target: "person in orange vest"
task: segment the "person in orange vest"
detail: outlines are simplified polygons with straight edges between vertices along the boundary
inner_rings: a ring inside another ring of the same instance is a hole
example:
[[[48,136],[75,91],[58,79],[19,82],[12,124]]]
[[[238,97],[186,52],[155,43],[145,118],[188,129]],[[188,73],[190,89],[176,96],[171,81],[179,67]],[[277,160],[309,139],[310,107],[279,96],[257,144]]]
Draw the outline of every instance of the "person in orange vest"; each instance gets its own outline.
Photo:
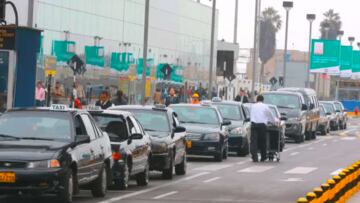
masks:
[[[200,95],[198,93],[194,93],[192,96],[192,99],[191,104],[200,104]]]

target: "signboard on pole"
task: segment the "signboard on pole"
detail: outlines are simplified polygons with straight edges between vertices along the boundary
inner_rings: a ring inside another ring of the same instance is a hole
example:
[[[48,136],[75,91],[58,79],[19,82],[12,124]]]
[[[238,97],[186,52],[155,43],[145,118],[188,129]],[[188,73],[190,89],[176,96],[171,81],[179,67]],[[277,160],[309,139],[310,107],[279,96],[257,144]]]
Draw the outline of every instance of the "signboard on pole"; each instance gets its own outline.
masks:
[[[341,50],[340,55],[341,55],[340,60],[340,77],[351,77],[352,71],[353,52],[353,50],[352,46],[341,46]]]
[[[310,71],[313,73],[327,73],[332,75],[336,75],[340,73],[340,49],[341,45],[340,41],[336,40],[320,40],[316,39],[312,41],[311,62],[310,67]]]
[[[356,77],[360,76],[360,51],[353,51],[352,69],[352,76],[358,76]]]
[[[56,72],[56,67],[57,61],[55,57],[51,56],[45,56],[44,61],[45,74],[47,77],[51,75],[53,78],[56,75],[57,71]]]

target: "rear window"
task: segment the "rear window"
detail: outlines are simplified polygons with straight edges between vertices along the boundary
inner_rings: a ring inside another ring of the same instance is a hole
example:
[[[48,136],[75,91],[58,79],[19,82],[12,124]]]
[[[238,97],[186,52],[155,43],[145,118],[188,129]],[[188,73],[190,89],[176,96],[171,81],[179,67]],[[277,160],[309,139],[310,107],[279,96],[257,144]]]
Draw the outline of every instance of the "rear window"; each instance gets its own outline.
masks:
[[[340,103],[335,103],[335,106],[336,110],[341,111],[342,109],[342,107]]]
[[[274,105],[278,107],[279,108],[299,109],[301,108],[301,104],[300,99],[299,97],[295,95],[285,94],[264,94],[264,103]]]
[[[104,114],[92,114],[93,117],[95,121],[102,130],[108,133],[111,142],[119,142],[124,141],[128,139],[128,133],[127,126],[125,121],[121,116]]]
[[[223,104],[215,104],[220,112],[223,118],[227,120],[234,120],[239,121],[243,120],[243,117],[240,110],[241,110],[239,106],[235,105]]]
[[[167,112],[163,111],[145,110],[126,110],[132,112],[136,118],[144,128],[145,131],[153,131],[166,132],[170,132],[170,127]]]
[[[3,114],[0,118],[0,134],[7,135],[19,138],[35,138],[40,139],[63,140],[70,140],[72,137],[72,129],[71,118],[69,114],[64,112],[55,112],[27,111],[25,112],[12,112]]]
[[[325,108],[327,112],[334,113],[335,111],[334,105],[330,103],[322,103]]]
[[[212,108],[196,106],[175,106],[177,107],[172,107],[178,116],[178,120],[182,123],[203,124],[216,125],[220,125],[220,119],[216,110],[216,109]]]

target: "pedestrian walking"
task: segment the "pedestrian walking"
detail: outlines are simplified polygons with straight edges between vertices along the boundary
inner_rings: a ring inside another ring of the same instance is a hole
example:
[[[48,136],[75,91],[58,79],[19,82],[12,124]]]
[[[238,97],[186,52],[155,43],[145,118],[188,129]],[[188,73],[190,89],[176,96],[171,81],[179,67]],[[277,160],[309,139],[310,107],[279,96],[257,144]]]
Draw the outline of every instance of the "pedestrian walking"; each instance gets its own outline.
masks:
[[[95,105],[101,107],[101,109],[107,109],[112,106],[113,106],[112,102],[110,100],[110,95],[108,91],[103,91],[100,96],[98,101],[97,101]]]
[[[156,88],[156,90],[153,96],[153,100],[154,104],[161,104],[163,103],[161,90],[158,88]]]
[[[116,93],[116,97],[112,102],[113,104],[118,106],[119,105],[127,105],[128,103],[128,99],[126,95],[124,94],[122,90],[118,90]]]
[[[168,106],[171,104],[178,104],[179,102],[179,98],[176,94],[176,92],[174,88],[172,86],[169,90],[169,94],[165,99],[165,105]]]
[[[248,96],[247,98],[246,92],[242,89],[240,89],[240,91],[238,95],[236,96],[235,101],[243,103],[248,103],[249,101]]]
[[[261,155],[261,160],[262,162],[266,160],[267,158],[267,124],[270,122],[274,123],[279,121],[277,121],[277,120],[271,112],[270,108],[265,104],[263,103],[264,99],[263,95],[259,95],[256,99],[256,103],[252,105],[250,110],[251,128],[251,141],[250,150],[253,162],[258,162],[258,149],[260,149]]]
[[[191,104],[200,104],[200,95],[198,93],[195,93],[192,95]]]
[[[42,82],[40,81],[38,81],[36,86],[35,93],[35,99],[36,103],[35,101],[37,107],[41,107],[44,106],[45,102],[45,89]]]

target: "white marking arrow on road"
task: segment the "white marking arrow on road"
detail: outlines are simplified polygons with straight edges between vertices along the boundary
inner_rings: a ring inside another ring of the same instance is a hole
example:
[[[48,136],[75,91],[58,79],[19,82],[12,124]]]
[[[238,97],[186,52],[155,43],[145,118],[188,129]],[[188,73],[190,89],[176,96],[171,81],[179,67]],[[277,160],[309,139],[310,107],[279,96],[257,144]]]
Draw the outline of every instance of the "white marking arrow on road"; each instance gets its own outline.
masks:
[[[295,168],[294,168],[290,170],[285,172],[285,174],[307,174],[312,172],[318,169],[314,167],[297,167]]]
[[[255,167],[251,167],[243,169],[238,171],[240,173],[261,173],[269,170],[275,167],[273,166],[253,166]]]
[[[178,191],[171,191],[173,192],[164,193],[166,194],[159,195],[153,198],[154,199],[160,199],[168,196],[173,195],[178,193]]]

